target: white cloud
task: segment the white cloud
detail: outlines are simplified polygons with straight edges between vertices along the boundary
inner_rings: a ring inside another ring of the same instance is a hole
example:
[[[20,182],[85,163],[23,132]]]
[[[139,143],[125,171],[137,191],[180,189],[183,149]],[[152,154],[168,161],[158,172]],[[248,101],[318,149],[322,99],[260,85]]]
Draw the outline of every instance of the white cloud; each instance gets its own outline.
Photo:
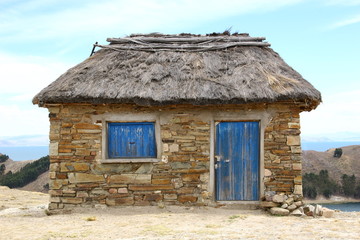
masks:
[[[36,93],[49,84],[69,68],[69,65],[60,62],[56,62],[50,59],[30,56],[13,56],[0,53],[0,63],[1,67],[0,76],[0,84],[1,82],[0,94],[8,94],[34,96]]]
[[[0,126],[2,126],[0,132],[0,143],[4,146],[27,146],[46,145],[47,143],[44,138],[34,137],[34,135],[48,135],[49,129],[48,113],[47,109],[42,108],[32,105],[31,101],[35,94],[52,82],[62,73],[70,67],[66,64],[54,61],[48,58],[35,57],[31,56],[19,57],[3,54],[0,53],[0,64],[1,68],[0,75]],[[26,137],[19,138],[13,136],[22,136],[26,134]]]
[[[0,63],[1,67],[0,76],[0,111],[1,115],[0,120],[0,126],[2,126],[0,132],[0,139],[2,144],[23,146],[43,144],[40,145],[44,145],[44,141],[33,137],[28,137],[20,139],[13,136],[34,135],[48,135],[49,129],[48,110],[32,105],[31,101],[35,94],[48,85],[69,68],[66,64],[54,61],[52,59],[30,56],[18,57],[0,53]]]
[[[305,140],[312,141],[335,141],[360,141],[360,130],[359,126],[360,120],[360,90],[354,90],[352,91],[344,92],[325,96],[323,102],[316,110],[309,112],[305,112],[301,114],[302,135]]]
[[[360,15],[356,15],[358,16],[355,16],[351,18],[346,19],[333,24],[328,28],[333,29],[342,27],[358,23],[360,23]]]
[[[25,106],[13,105],[0,105],[0,111],[1,115],[0,122],[1,127],[0,135],[2,138],[6,136],[36,135],[47,135],[49,131],[49,126],[48,113],[47,109],[41,108],[36,107],[29,104],[29,107]]]
[[[328,5],[336,5],[353,6],[360,5],[360,0],[327,0],[324,2]]]
[[[9,136],[1,137],[0,135],[0,147],[7,147],[26,146],[47,146],[49,143],[49,136],[47,135],[25,135],[23,136]]]
[[[360,22],[360,15],[354,15],[356,16],[348,17],[348,18],[337,22],[332,24],[328,27],[329,30],[347,26],[350,25],[355,24]],[[328,0],[324,1],[326,5],[331,6],[339,6],[352,7],[360,5],[360,0]]]
[[[134,0],[130,1],[120,0],[115,1],[90,1],[75,5],[69,4],[65,7],[60,7],[62,4],[60,2],[58,11],[46,11],[51,5],[44,3],[47,1],[35,1],[36,6],[43,2],[45,7],[40,8],[41,12],[36,12],[30,1],[24,5],[17,6],[11,11],[5,11],[2,20],[11,19],[11,21],[0,21],[0,32],[6,33],[2,40],[14,41],[28,39],[49,39],[58,37],[65,38],[87,35],[96,33],[98,36],[104,34],[120,34],[138,32],[161,31],[174,31],[185,30],[197,24],[201,24],[208,21],[256,11],[256,12],[269,11],[303,1],[301,0],[226,0],[222,1],[214,0],[201,0],[197,1],[187,0],[168,1],[162,0]],[[27,13],[24,17],[21,13],[27,11],[34,11],[34,14]]]

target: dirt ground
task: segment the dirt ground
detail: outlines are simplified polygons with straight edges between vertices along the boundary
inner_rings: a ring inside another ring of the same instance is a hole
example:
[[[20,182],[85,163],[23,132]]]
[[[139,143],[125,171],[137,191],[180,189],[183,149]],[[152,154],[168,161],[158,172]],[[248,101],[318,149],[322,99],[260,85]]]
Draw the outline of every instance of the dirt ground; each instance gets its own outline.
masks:
[[[199,208],[168,206],[162,209],[158,207],[127,207],[96,209],[82,209],[70,214],[47,216],[45,212],[48,201],[48,195],[42,193],[13,190],[0,186],[0,239],[42,240],[79,239],[99,240],[110,239],[140,240],[155,239],[187,239],[287,239],[360,239],[360,212],[348,213],[336,212],[334,218],[286,217],[271,216],[260,210],[239,210],[235,209],[203,207]]]

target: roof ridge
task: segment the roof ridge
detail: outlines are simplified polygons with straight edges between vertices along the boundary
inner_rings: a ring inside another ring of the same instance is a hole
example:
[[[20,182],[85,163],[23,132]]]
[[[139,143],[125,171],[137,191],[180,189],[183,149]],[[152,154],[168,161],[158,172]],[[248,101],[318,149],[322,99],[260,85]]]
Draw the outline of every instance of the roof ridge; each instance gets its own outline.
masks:
[[[268,42],[264,42],[265,37],[251,37],[243,35],[231,36],[226,35],[218,36],[210,36],[206,35],[198,36],[188,36],[170,35],[154,37],[154,35],[145,36],[145,35],[138,36],[118,38],[107,38],[107,41],[111,43],[108,45],[95,44],[96,47],[111,49],[117,51],[131,50],[136,51],[149,51],[153,52],[160,51],[169,51],[192,52],[211,51],[220,50],[233,47],[242,46],[247,46],[267,47],[271,46]]]
[[[228,42],[261,42],[267,38],[263,37],[259,37],[239,36],[192,36],[185,37],[176,35],[170,36],[172,37],[164,36],[159,37],[149,36],[124,37],[122,38],[107,38],[107,42],[109,42],[112,44],[130,43],[139,40],[154,43],[170,43],[174,42],[179,43],[199,43],[207,41]]]

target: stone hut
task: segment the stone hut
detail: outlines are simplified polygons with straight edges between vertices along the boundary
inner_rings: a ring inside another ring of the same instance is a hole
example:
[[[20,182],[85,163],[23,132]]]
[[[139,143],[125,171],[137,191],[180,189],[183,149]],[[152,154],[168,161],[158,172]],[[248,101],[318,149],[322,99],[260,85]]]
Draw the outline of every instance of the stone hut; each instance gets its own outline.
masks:
[[[50,129],[50,209],[55,211],[76,206],[154,205],[158,204],[171,205],[205,205],[232,202],[259,204],[273,194],[302,196],[300,125],[299,112],[314,110],[321,101],[321,94],[296,71],[286,64],[262,37],[251,37],[247,34],[203,35],[192,35],[188,34],[172,35],[151,34],[107,39],[110,45],[95,45],[99,50],[86,60],[69,70],[34,97],[33,103],[49,109]]]

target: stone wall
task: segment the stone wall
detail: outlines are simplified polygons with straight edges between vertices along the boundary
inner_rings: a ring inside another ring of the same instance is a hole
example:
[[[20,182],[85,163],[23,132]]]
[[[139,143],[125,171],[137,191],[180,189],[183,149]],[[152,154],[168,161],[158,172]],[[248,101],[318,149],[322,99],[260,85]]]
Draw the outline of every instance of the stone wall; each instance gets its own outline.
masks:
[[[264,152],[265,156],[264,165],[265,170],[264,179],[264,183],[266,187],[266,191],[282,192],[288,194],[298,194],[302,195],[302,176],[301,172],[302,168],[302,157],[300,135],[300,124],[299,109],[289,109],[289,110],[276,112],[272,120],[265,130],[264,143]]]
[[[211,125],[213,113],[235,113],[241,116],[248,111],[258,111],[260,115],[264,111],[271,115],[271,120],[265,130],[264,137],[264,161],[259,165],[264,167],[262,179],[263,191],[260,196],[265,197],[266,191],[271,191],[297,194],[301,189],[301,154],[299,132],[299,108],[290,108],[286,105],[237,105],[200,107],[188,106],[144,107],[129,105],[49,105],[50,131],[50,210],[65,209],[78,205],[84,206],[109,205],[137,205],[178,204],[207,205],[213,202],[213,197],[210,172]],[[141,114],[155,114],[160,116],[161,154],[158,162],[148,162],[104,163],[102,151],[104,122],[98,119],[107,114],[124,114],[122,113]]]

